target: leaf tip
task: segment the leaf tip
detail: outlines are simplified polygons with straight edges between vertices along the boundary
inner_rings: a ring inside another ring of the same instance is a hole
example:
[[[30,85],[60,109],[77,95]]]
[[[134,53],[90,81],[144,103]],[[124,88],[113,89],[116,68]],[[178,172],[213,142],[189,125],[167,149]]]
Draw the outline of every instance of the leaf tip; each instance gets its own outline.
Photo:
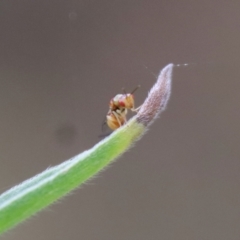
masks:
[[[169,64],[163,68],[160,73],[156,82],[150,91],[147,98],[146,99],[140,109],[137,115],[137,121],[142,124],[146,126],[147,126],[152,123],[154,119],[158,117],[161,112],[165,109],[171,93],[171,87],[172,73],[174,65],[175,64]]]

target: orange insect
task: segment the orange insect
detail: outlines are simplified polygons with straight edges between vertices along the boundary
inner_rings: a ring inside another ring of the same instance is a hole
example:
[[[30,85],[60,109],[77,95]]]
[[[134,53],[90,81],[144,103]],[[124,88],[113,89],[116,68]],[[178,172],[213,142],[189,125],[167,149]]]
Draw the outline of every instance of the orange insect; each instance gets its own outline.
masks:
[[[139,108],[135,109],[134,106],[134,98],[133,93],[141,86],[137,86],[131,93],[126,93],[124,89],[123,88],[124,94],[118,94],[112,99],[111,100],[109,104],[109,110],[106,117],[106,122],[109,128],[113,130],[115,130],[125,124],[127,120],[126,117],[128,110],[130,110],[134,112],[136,112],[140,109]]]

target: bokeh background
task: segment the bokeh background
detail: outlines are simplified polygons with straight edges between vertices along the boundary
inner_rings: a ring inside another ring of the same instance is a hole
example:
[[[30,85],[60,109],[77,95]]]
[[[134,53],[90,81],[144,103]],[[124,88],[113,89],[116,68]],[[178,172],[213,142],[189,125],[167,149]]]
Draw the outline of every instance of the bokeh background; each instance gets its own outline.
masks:
[[[200,0],[196,1],[158,0],[143,1],[139,0],[65,0],[61,1],[27,0],[20,1],[2,0],[0,4],[0,192],[18,183],[89,148],[98,141],[109,100],[124,87],[130,91],[140,84],[141,88],[136,94],[136,105],[140,105],[155,80],[155,76],[167,63],[194,63],[186,67],[176,67],[174,71],[172,95],[167,109],[145,137],[129,152],[74,193],[1,237],[6,240],[75,240],[84,239],[91,240],[122,239],[141,240],[188,240],[240,240],[240,234],[240,106],[240,1]]]

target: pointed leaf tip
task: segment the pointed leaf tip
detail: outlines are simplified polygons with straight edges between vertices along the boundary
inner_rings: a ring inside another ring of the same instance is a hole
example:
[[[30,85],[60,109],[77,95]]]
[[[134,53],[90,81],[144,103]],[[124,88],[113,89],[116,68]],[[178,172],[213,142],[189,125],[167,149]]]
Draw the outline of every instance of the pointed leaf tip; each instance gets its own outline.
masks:
[[[147,98],[146,99],[140,109],[137,115],[137,120],[138,122],[143,124],[143,125],[147,126],[152,123],[154,119],[158,117],[161,112],[165,109],[171,93],[171,87],[172,73],[174,65],[175,64],[168,64],[167,66],[162,69],[160,73],[156,82],[150,91]]]

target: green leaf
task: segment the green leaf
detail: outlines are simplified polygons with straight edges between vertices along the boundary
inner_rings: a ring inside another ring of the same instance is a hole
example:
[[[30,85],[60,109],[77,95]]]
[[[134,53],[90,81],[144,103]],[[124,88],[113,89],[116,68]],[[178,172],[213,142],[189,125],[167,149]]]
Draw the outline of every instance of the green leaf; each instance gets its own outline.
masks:
[[[170,64],[162,70],[156,83],[151,90],[147,98],[141,107],[138,113],[123,126],[101,141],[92,148],[54,167],[50,168],[30,179],[29,179],[5,192],[0,197],[0,234],[22,222],[42,209],[50,205],[74,189],[97,173],[131,147],[134,142],[139,139],[146,132],[147,128],[159,114],[165,108],[170,95],[171,85],[171,79],[173,64]]]

